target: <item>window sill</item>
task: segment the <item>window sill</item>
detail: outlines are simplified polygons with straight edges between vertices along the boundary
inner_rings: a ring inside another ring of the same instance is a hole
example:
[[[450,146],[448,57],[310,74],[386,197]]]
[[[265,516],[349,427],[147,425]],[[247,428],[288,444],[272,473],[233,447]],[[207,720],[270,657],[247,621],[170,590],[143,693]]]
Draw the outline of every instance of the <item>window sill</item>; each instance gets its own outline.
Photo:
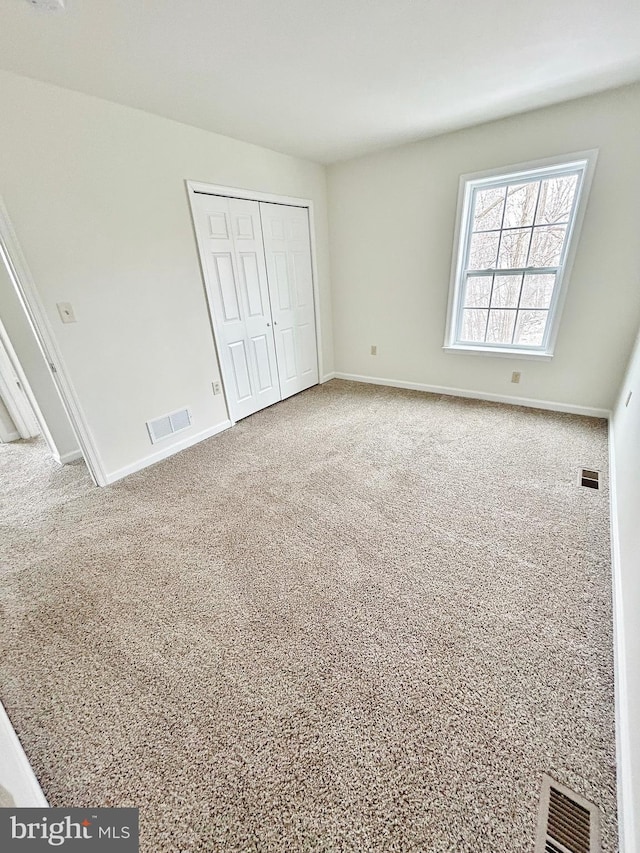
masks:
[[[443,350],[448,353],[467,355],[473,355],[496,356],[505,358],[549,361],[553,358],[553,354],[549,352],[538,352],[527,350],[494,348],[488,347],[456,345],[444,345]]]

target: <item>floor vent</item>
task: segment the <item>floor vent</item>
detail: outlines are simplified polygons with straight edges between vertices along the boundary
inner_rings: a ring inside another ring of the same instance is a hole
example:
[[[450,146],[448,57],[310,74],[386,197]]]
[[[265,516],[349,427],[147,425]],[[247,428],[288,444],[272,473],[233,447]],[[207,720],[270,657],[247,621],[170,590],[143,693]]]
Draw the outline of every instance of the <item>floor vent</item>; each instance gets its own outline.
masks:
[[[599,489],[600,477],[599,472],[588,469],[580,469],[579,474],[579,483],[581,486],[593,489]]]
[[[535,853],[601,853],[600,830],[600,813],[597,807],[574,792],[558,783],[545,774],[543,778],[538,821],[538,829]]]
[[[153,444],[191,426],[191,412],[187,409],[180,410],[147,422],[147,427],[151,441]]]

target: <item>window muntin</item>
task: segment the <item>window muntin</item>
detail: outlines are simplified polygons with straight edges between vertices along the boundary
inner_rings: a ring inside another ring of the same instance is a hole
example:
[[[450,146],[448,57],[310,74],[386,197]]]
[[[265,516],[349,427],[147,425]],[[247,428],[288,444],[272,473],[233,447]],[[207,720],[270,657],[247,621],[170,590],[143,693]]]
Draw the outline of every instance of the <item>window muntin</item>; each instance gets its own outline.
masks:
[[[513,351],[548,352],[551,329],[588,160],[531,170],[516,174],[467,182],[463,215],[460,258],[456,280],[456,296],[450,343],[453,347]]]

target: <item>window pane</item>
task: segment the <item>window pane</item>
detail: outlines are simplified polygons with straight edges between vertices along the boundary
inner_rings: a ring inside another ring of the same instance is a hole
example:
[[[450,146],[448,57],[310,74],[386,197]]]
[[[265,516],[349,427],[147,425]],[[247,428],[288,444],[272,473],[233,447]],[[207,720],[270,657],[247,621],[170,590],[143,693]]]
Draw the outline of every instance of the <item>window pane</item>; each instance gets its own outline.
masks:
[[[540,182],[531,182],[527,183],[507,187],[507,197],[503,228],[512,228],[532,225],[533,221]]]
[[[540,224],[560,222],[568,222],[577,186],[578,179],[577,175],[551,178],[542,182],[536,218],[536,224]]]
[[[511,343],[516,316],[516,310],[490,310],[486,336],[486,342],[506,344]]]
[[[455,289],[448,322],[448,336],[453,327],[459,343],[469,348],[486,346],[506,353],[523,348],[540,352],[546,344],[549,330],[557,322],[551,313],[555,310],[564,260],[576,211],[576,204],[587,162],[568,161],[558,166],[524,169],[517,174],[505,169],[505,175],[467,180],[464,199],[470,199],[471,210],[462,206],[463,220],[458,222],[464,255],[462,269],[456,269]]]
[[[511,231],[503,231],[501,236],[500,249],[498,260],[498,268],[504,269],[515,268],[520,268],[526,265],[527,254],[531,237],[531,229],[519,229]]]
[[[493,292],[491,300],[491,307],[514,308],[518,307],[518,302],[522,280],[522,275],[504,275],[502,276],[495,276],[494,283]]]
[[[519,311],[515,329],[514,344],[537,346],[542,345],[548,315],[548,311]]]
[[[468,269],[487,269],[495,267],[499,238],[499,232],[492,232],[488,233],[483,233],[473,234],[471,239]]]
[[[464,309],[463,314],[460,336],[460,340],[464,342],[484,342],[485,336],[485,331],[488,311],[485,309],[481,310],[473,309]]]
[[[531,275],[527,274],[524,279],[524,283],[520,305],[521,308],[549,308],[555,283],[555,275]]]
[[[473,226],[473,231],[487,230],[492,229],[499,229],[501,225],[505,194],[505,187],[496,188],[477,191],[475,195],[475,202]]]
[[[466,307],[484,308],[489,306],[491,291],[492,275],[485,275],[483,276],[468,276],[465,290],[464,305]]]
[[[561,254],[566,232],[566,226],[536,226],[533,231],[533,235],[530,254],[527,266],[542,267],[557,266],[560,261]]]

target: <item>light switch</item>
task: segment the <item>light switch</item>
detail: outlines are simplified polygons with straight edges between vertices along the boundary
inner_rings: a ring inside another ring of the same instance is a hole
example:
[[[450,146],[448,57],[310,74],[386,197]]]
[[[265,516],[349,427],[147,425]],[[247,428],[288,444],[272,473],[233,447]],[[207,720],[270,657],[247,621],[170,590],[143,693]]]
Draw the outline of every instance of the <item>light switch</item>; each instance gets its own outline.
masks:
[[[61,319],[63,323],[72,323],[76,322],[75,315],[71,303],[59,302],[57,306]]]

